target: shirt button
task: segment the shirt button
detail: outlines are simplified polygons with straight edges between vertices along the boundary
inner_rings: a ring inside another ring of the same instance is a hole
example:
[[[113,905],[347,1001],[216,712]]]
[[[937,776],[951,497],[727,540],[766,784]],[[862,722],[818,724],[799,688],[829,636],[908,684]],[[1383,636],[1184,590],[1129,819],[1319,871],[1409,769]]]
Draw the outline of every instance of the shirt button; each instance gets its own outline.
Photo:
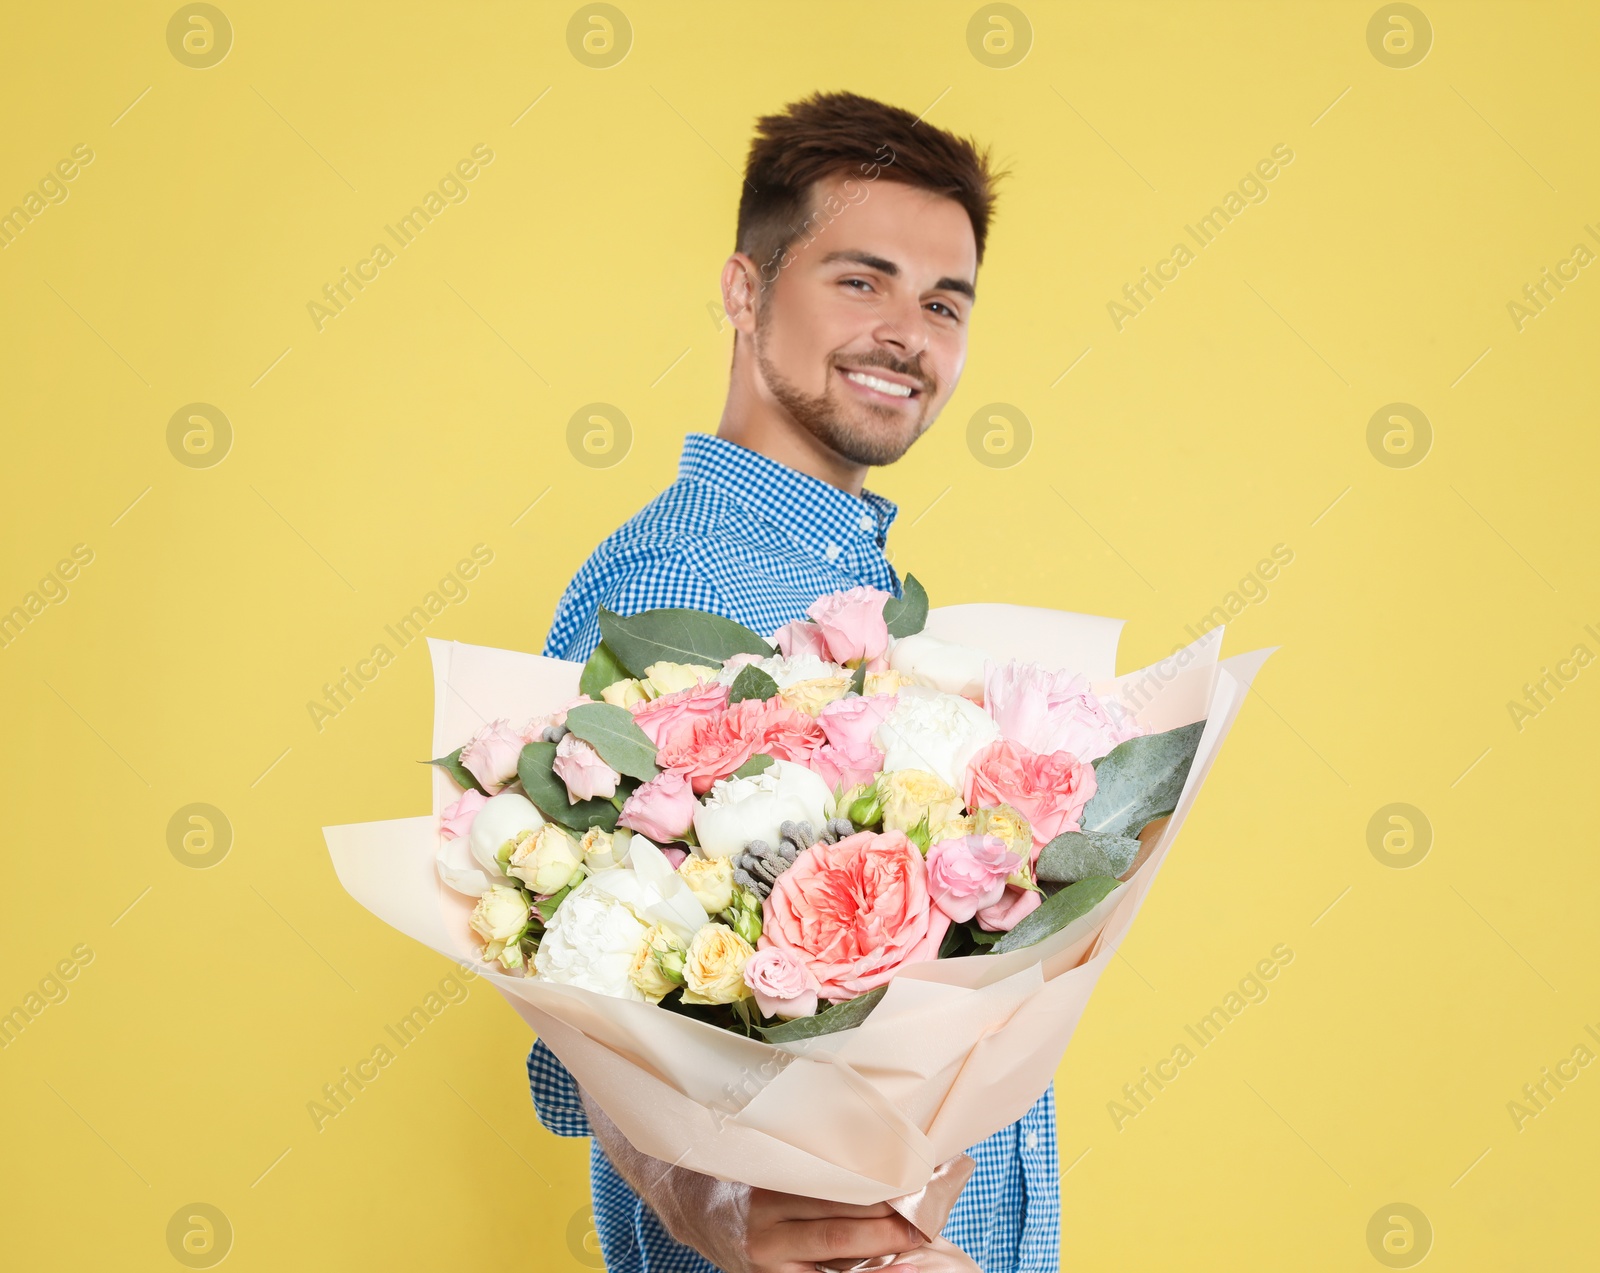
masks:
[[[1030,1150],[1036,1149],[1038,1145],[1038,1133],[1031,1131],[1026,1134],[1025,1141],[1026,1148]]]
[[[838,558],[842,551],[841,547],[837,544],[833,543],[828,543],[825,548],[825,556],[829,562],[833,562]]]
[[[875,519],[869,514],[864,513],[859,520],[860,529],[864,532],[871,532],[875,530],[877,524]]]

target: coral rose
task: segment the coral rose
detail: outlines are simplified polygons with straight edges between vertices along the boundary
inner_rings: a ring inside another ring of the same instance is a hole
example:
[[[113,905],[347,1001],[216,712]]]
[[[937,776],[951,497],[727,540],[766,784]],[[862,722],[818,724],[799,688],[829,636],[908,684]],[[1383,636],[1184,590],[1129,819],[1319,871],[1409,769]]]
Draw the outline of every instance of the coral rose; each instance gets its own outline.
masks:
[[[832,1002],[849,1000],[887,983],[903,965],[935,959],[950,920],[931,904],[926,866],[920,852],[901,831],[882,834],[864,831],[830,844],[820,842],[799,854],[793,865],[778,877],[763,907],[764,924],[759,949],[781,949],[805,966],[818,983],[820,996]]]
[[[727,686],[713,682],[698,685],[630,706],[635,722],[659,750],[667,746],[668,742],[688,733],[695,725],[716,715],[725,708],[728,692]]]
[[[975,757],[967,773],[966,804],[973,809],[1007,803],[1026,819],[1032,831],[1034,846],[1030,866],[1044,844],[1063,832],[1080,830],[1080,814],[1097,789],[1094,768],[1066,752],[1036,753],[1017,743],[1002,740],[989,745]]]
[[[704,795],[717,779],[729,776],[751,758],[765,743],[769,726],[769,710],[766,702],[749,698],[697,721],[688,729],[675,728],[659,748],[655,761],[661,769],[681,773],[697,795]],[[715,686],[725,695],[727,687]]]

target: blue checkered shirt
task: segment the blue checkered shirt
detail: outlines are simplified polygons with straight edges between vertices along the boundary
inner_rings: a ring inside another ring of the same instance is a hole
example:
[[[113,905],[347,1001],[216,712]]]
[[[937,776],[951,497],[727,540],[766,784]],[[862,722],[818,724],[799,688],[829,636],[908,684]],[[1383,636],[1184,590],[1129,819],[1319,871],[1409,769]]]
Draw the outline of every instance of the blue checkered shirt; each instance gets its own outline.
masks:
[[[573,579],[557,606],[544,654],[577,661],[586,659],[599,641],[597,609],[602,606],[624,615],[659,607],[691,607],[725,615],[764,635],[801,616],[818,596],[864,584],[900,595],[900,581],[882,551],[898,509],[891,501],[867,491],[859,498],[728,441],[693,433],[685,441],[677,480],[599,546]],[[1060,1204],[1053,1087],[1022,1118],[969,1150],[977,1165],[942,1234],[990,1273],[1039,1273],[1060,1268]],[[594,1140],[590,1149],[594,1219],[607,1269],[615,1273],[717,1273],[705,1258],[671,1238],[654,1212],[633,1192]],[[541,1040],[528,1055],[527,1068],[534,1104],[542,1124],[555,1135],[591,1136],[575,1080]]]

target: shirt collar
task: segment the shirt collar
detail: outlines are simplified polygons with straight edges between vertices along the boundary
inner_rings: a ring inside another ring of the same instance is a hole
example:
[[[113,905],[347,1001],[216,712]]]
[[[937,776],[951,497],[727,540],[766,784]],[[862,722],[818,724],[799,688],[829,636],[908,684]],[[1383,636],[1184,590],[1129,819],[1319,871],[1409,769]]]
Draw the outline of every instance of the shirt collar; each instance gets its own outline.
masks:
[[[692,433],[686,437],[680,461],[679,479],[700,482],[714,487],[765,520],[778,524],[806,547],[832,563],[848,550],[870,540],[881,551],[899,506],[879,494],[866,490],[857,498],[817,478],[802,473],[750,449],[712,435]]]

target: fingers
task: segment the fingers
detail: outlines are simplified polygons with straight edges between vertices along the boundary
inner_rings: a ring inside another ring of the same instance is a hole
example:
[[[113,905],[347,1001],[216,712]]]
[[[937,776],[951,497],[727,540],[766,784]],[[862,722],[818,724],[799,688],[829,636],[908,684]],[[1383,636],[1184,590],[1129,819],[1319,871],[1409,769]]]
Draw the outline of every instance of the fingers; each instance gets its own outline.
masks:
[[[759,1209],[776,1221],[822,1220],[830,1218],[865,1219],[884,1219],[897,1215],[887,1202],[865,1205],[843,1203],[766,1190],[751,1189],[751,1210]]]
[[[862,1259],[908,1252],[925,1244],[925,1239],[908,1221],[897,1216],[883,1219],[857,1219],[833,1218],[789,1222],[778,1226],[776,1237],[788,1258],[819,1262],[843,1258]]]

